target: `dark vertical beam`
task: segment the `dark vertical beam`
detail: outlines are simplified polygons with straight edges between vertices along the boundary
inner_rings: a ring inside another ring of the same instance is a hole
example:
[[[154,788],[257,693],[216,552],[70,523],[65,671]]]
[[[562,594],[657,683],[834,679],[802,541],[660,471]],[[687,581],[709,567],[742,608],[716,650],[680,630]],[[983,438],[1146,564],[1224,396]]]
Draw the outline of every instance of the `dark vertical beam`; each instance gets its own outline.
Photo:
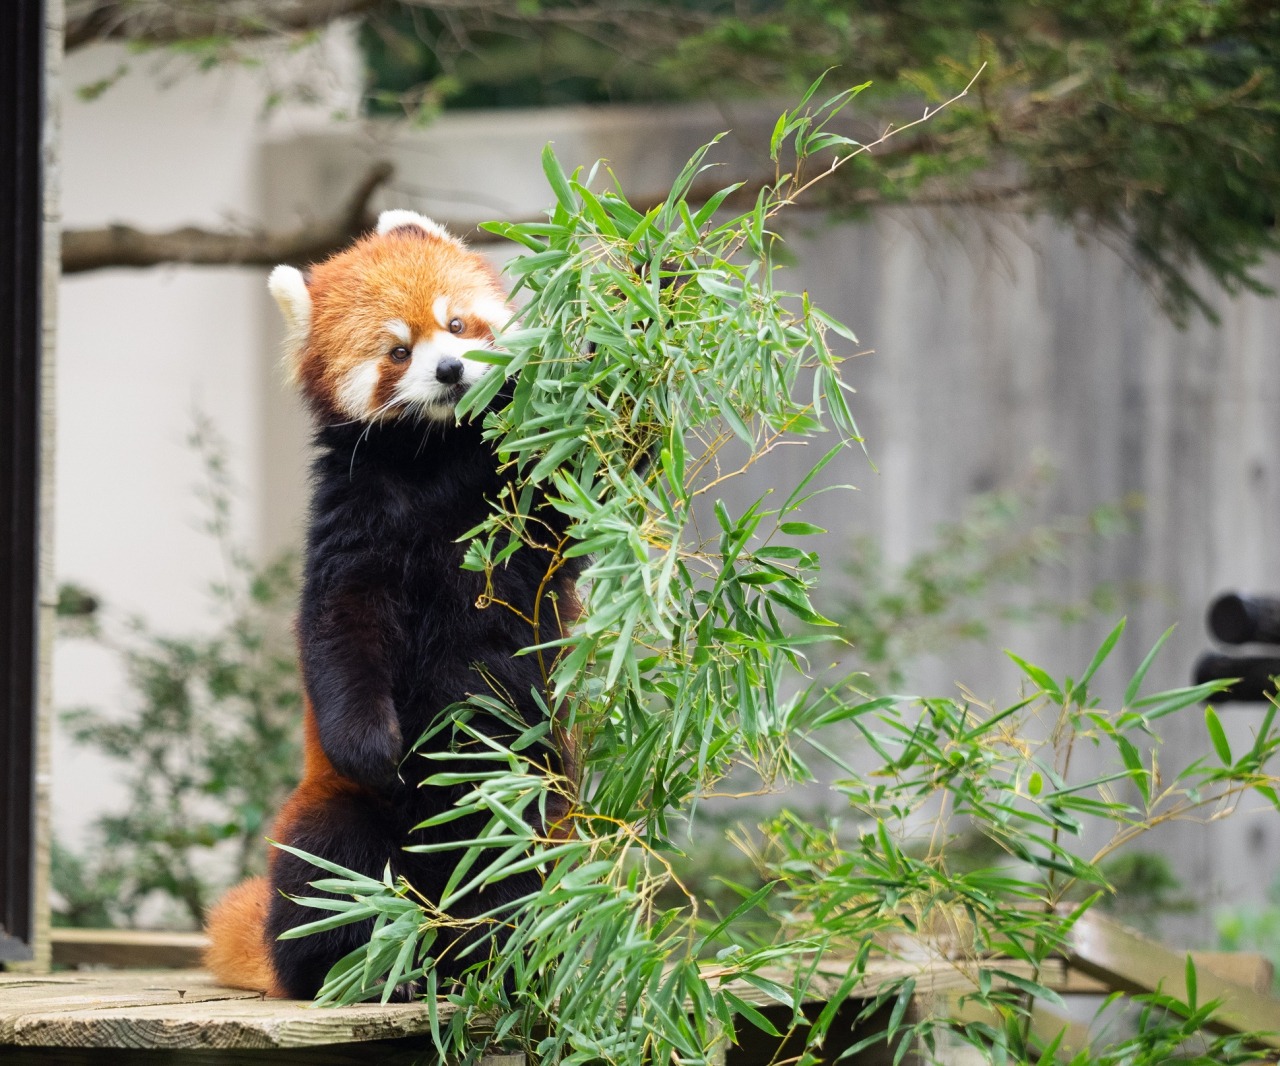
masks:
[[[44,0],[11,0],[0,30],[0,960],[31,959],[34,934],[34,793],[35,779],[40,443],[40,382],[42,339],[42,278],[44,75]]]

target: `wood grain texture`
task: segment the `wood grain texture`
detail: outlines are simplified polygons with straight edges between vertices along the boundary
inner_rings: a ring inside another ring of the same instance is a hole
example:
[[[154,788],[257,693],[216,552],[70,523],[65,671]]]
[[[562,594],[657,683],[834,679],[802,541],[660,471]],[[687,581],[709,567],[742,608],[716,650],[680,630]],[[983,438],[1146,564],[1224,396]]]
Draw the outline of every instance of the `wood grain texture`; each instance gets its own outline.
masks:
[[[277,1066],[306,1062],[309,1066],[413,1066],[431,1059],[429,1008],[425,1004],[363,1005],[340,1008],[315,1008],[308,1003],[264,999],[256,993],[220,987],[202,970],[96,971],[42,975],[0,974],[0,1062],[20,1066],[48,1061],[56,1047],[58,1066],[114,1066],[131,1061],[126,1052],[146,1052],[135,1061],[149,1064]],[[1110,920],[1088,916],[1078,924],[1069,962],[1051,960],[1038,976],[1043,983],[1066,994],[1123,988],[1146,989],[1158,984],[1180,994],[1185,956],[1157,945]],[[950,1001],[975,989],[981,969],[994,969],[1026,979],[1033,976],[1027,965],[1005,959],[942,958],[916,943],[914,959],[874,958],[845,1008],[854,1014],[884,986],[910,977],[916,980],[916,1010],[927,1011],[935,1001]],[[1235,1028],[1261,1029],[1280,1025],[1280,1003],[1220,974],[1254,980],[1256,967],[1250,959],[1216,957],[1199,971],[1200,996],[1227,999],[1221,1020]],[[815,974],[803,997],[805,1011],[818,1010],[844,978],[844,963],[832,959]],[[736,1045],[721,1048],[729,1066],[755,1062],[768,1042],[748,1026],[740,1028]],[[768,1015],[791,1012],[756,987],[729,980],[728,987]],[[486,1056],[483,1066],[524,1066],[520,1055]],[[794,981],[786,970],[760,971],[786,988]],[[1066,1021],[1047,1014],[1038,1021],[1046,1034]],[[439,1016],[447,1020],[452,1008],[440,1001]],[[706,974],[714,984],[717,972],[709,967]]]
[[[0,1044],[25,1047],[185,1049],[189,1050],[299,1048],[429,1036],[429,1011],[425,1004],[364,1005],[319,1009],[303,1002],[262,999],[257,993],[220,987],[203,971],[92,971],[46,975],[0,975]],[[973,990],[980,967],[997,968],[1027,978],[1031,973],[1025,965],[1004,960],[963,960],[923,957],[907,960],[875,959],[853,993],[853,1000],[871,997],[884,985],[913,977],[921,997]],[[823,1004],[844,978],[844,965],[833,961],[816,974],[802,999],[808,1004]],[[738,996],[761,1008],[778,1005],[769,995],[740,981],[728,984]],[[1042,975],[1047,984],[1064,987],[1069,978],[1061,964],[1053,963]],[[762,975],[790,987],[792,975],[780,969],[762,971]],[[441,1000],[439,1016],[447,1020],[453,1008]]]
[[[366,1005],[318,1010],[305,1003],[262,999],[257,993],[220,988],[203,972],[177,971],[162,973],[83,973],[42,977],[0,976],[0,1044],[36,1047],[212,1049],[293,1048],[393,1039],[429,1033],[429,1015],[426,1005]],[[450,1007],[440,1004],[441,1017],[448,1018]]]
[[[418,1038],[299,1049],[175,1050],[102,1048],[94,1049],[60,1048],[53,1052],[48,1048],[35,1047],[27,1048],[16,1047],[0,1049],[4,1066],[435,1066],[436,1061],[430,1041]]]

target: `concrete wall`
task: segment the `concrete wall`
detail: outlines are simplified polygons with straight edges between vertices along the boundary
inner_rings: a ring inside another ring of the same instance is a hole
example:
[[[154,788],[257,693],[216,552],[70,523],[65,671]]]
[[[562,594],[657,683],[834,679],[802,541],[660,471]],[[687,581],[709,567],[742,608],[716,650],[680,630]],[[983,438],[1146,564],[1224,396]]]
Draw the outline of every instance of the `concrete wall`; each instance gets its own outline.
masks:
[[[104,270],[64,278],[59,306],[55,553],[58,579],[83,584],[98,592],[115,622],[141,615],[163,633],[191,633],[209,626],[209,584],[223,576],[223,559],[201,525],[207,517],[195,493],[203,481],[199,457],[187,443],[196,410],[206,413],[229,443],[232,472],[242,489],[241,540],[257,551],[263,501],[254,471],[265,446],[267,420],[262,379],[269,363],[263,333],[265,271],[230,268],[190,269],[160,267],[146,270]],[[298,135],[330,121],[335,110],[353,105],[350,51],[339,36],[304,61],[326,64],[326,96],[311,108],[287,105],[265,114],[266,95],[298,73],[297,61],[278,56],[256,71],[226,66],[201,75],[189,61],[104,45],[68,55],[62,81],[62,211],[66,227],[96,227],[123,221],[154,230],[190,224],[212,227],[262,224],[259,144],[267,134]],[[111,765],[74,746],[60,729],[54,738],[54,832],[74,844],[96,813],[123,800]],[[101,649],[74,641],[60,643],[55,656],[55,699],[58,706],[118,707],[125,695],[115,660]],[[113,83],[95,99],[85,99],[83,91],[108,78]]]
[[[935,524],[958,515],[971,494],[1022,479],[1039,452],[1060,469],[1050,504],[1076,515],[1135,491],[1147,499],[1141,532],[1051,580],[1055,592],[1076,597],[1100,580],[1123,579],[1149,587],[1102,691],[1113,695],[1165,627],[1179,624],[1151,685],[1182,685],[1204,640],[1201,619],[1207,599],[1220,588],[1280,589],[1280,422],[1273,416],[1280,393],[1280,303],[1251,297],[1222,302],[1224,326],[1173,330],[1117,256],[1044,223],[1002,222],[984,233],[973,218],[894,210],[866,224],[834,226],[818,214],[796,214],[786,229],[798,262],[784,284],[810,290],[819,304],[851,325],[874,354],[850,363],[858,416],[878,473],[858,454],[832,476],[861,490],[815,501],[811,518],[828,527],[833,571],[848,530],[870,530],[898,562],[927,543]],[[235,445],[234,461],[246,489],[245,528],[263,551],[298,541],[305,497],[306,426],[274,369],[279,334],[260,271],[163,269],[70,279],[63,301],[58,501],[60,573],[101,589],[111,602],[173,627],[201,625],[202,587],[219,566],[196,523],[196,463],[182,445],[193,401],[201,403]],[[726,182],[762,156],[771,108],[583,111],[450,115],[423,132],[356,123],[319,133],[259,124],[254,86],[224,74],[225,81],[180,83],[181,103],[152,100],[147,83],[128,81],[96,104],[68,103],[66,214],[72,226],[118,215],[153,227],[241,212],[281,225],[333,209],[373,159],[391,158],[398,171],[379,206],[410,206],[454,221],[535,214],[547,200],[537,155],[551,139],[567,168],[604,156],[638,199],[665,186],[692,149],[722,128],[736,127],[722,151]],[[1182,878],[1206,902],[1261,900],[1276,872],[1280,826],[1273,811],[1212,827],[1181,826],[1162,834]],[[953,693],[956,681],[997,702],[1016,695],[1015,672],[994,649],[923,662],[913,688]],[[1044,627],[1000,634],[1001,642],[1057,673],[1079,673],[1113,620],[1064,632]],[[111,789],[88,762],[62,745],[57,752],[57,824],[72,830]],[[59,702],[99,701],[117,692],[103,662],[68,649],[59,655]],[[1195,710],[1167,731],[1166,766],[1205,755]],[[1243,744],[1260,713],[1251,707],[1224,714],[1232,741]],[[762,485],[787,477],[786,455],[761,471]],[[1182,933],[1208,939],[1204,921]]]

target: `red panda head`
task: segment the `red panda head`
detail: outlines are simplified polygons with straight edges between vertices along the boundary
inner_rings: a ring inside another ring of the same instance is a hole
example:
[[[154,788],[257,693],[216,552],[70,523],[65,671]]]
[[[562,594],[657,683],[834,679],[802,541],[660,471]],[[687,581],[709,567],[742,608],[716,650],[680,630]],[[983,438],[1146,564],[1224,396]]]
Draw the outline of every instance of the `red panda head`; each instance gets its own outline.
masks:
[[[349,421],[368,422],[406,417],[450,421],[457,401],[491,367],[465,354],[490,345],[494,333],[511,315],[498,276],[485,260],[432,220],[410,211],[392,210],[381,213],[375,232],[303,273],[290,266],[277,266],[269,277],[269,289],[283,312],[288,332],[286,364],[321,425]]]

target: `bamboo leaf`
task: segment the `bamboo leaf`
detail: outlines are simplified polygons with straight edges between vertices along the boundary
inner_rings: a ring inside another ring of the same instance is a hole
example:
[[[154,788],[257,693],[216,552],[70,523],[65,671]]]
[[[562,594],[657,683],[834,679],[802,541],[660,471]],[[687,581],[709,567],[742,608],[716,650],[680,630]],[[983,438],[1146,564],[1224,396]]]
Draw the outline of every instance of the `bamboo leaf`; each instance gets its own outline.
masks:
[[[1224,765],[1230,766],[1233,762],[1231,750],[1226,736],[1219,719],[1212,706],[1206,706],[1204,716],[1206,729],[1215,751]]]
[[[1126,706],[1132,705],[1137,697],[1144,679],[1159,652],[1173,632],[1173,628],[1166,629],[1145,657],[1129,683],[1124,696],[1124,702]]]
[[[733,1012],[745,1018],[758,1029],[772,1037],[781,1038],[782,1034],[765,1015],[761,1013],[758,1009],[735,994],[726,990],[721,990],[720,996],[729,1006]]]
[[[544,173],[557,201],[567,212],[572,213],[577,210],[577,202],[569,182],[554,152],[552,146],[549,142],[544,148],[542,154],[542,164]]]
[[[1096,672],[1111,654],[1126,626],[1126,620],[1122,618],[1105,639],[1079,680],[1079,684],[1082,688],[1090,681]]]

